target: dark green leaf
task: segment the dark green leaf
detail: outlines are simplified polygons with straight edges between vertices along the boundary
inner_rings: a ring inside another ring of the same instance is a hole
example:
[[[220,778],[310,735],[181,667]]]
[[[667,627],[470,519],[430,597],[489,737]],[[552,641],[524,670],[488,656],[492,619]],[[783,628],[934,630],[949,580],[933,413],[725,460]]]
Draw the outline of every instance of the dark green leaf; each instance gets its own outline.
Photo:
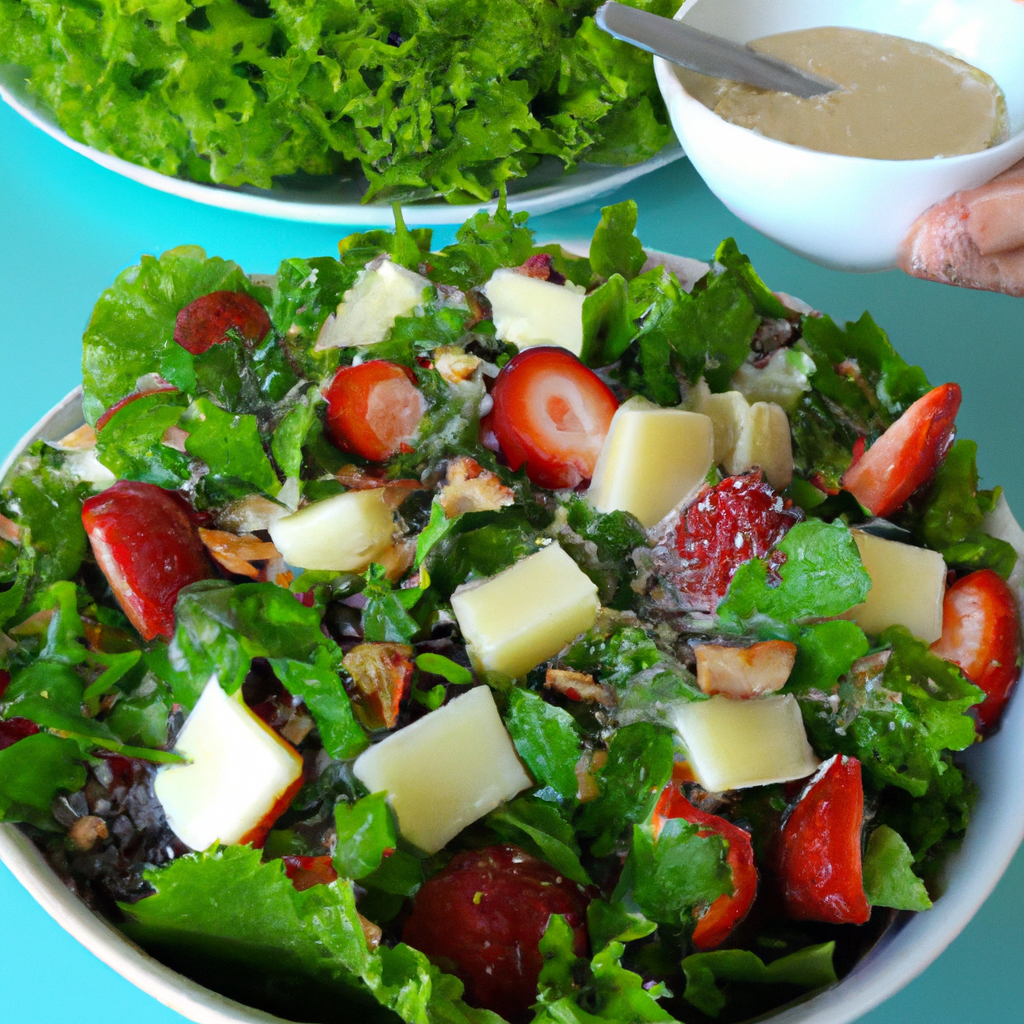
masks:
[[[428,652],[418,656],[415,660],[416,667],[421,671],[430,674],[441,676],[449,682],[458,685],[470,685],[473,681],[473,676],[471,671],[465,667],[441,655]]]
[[[362,592],[367,601],[362,614],[365,639],[369,641],[387,641],[407,643],[419,632],[420,626],[408,612],[406,603],[411,595],[413,603],[419,598],[421,591],[395,591],[386,577],[386,572],[382,565],[371,564],[364,577],[366,582]]]
[[[124,405],[104,425],[97,435],[97,453],[99,460],[119,478],[150,483],[170,489],[180,488],[190,478],[190,459],[185,455],[161,442],[167,429],[177,424],[188,402],[185,396],[177,392],[164,392],[140,397]]]
[[[591,885],[591,880],[579,861],[579,851],[573,829],[555,805],[530,796],[523,796],[494,810],[483,821],[504,840],[536,853],[567,877],[583,885]]]
[[[397,846],[397,836],[391,810],[387,803],[387,794],[383,792],[367,796],[352,804],[340,802],[335,806],[335,820],[337,832],[337,843],[334,856],[334,865],[340,877],[360,880],[379,868],[387,851],[394,851]]]
[[[582,312],[583,326],[583,342],[580,359],[588,367],[605,367],[615,362],[628,348],[636,333],[634,326],[629,316],[628,292],[626,282],[622,275],[616,273],[584,299]]]
[[[618,274],[628,281],[638,275],[646,260],[646,254],[639,240],[634,234],[637,221],[637,204],[631,199],[602,209],[602,215],[594,233],[590,249],[590,263],[595,272],[608,280]]]
[[[81,763],[82,755],[77,743],[44,732],[25,738],[0,751],[0,821],[25,822],[44,828],[53,826],[50,809],[54,797],[60,792],[77,792],[86,783],[86,772]]]
[[[580,737],[574,719],[567,711],[547,702],[540,696],[530,691],[516,688],[510,692],[505,722],[518,753],[538,783],[549,786],[564,800],[575,800],[578,785],[575,768],[581,753]]]

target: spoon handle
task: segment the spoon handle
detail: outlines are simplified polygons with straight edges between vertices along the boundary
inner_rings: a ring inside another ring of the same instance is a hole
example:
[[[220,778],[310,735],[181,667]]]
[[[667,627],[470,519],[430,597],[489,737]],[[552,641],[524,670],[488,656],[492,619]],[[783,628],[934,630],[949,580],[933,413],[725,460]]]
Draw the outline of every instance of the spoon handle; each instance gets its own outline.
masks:
[[[791,93],[804,99],[831,92],[839,88],[838,84],[798,69],[787,63],[759,53],[749,47],[694,28],[681,22],[655,15],[610,0],[597,10],[594,17],[597,25],[611,35],[686,68],[709,76],[724,78],[769,90]]]

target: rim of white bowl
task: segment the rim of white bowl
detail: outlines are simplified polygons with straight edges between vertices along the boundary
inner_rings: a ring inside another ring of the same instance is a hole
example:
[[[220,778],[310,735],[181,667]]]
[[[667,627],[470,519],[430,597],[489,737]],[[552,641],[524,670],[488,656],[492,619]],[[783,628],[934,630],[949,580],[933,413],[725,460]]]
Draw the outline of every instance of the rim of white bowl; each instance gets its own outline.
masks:
[[[884,1001],[924,971],[965,927],[998,882],[1024,837],[1024,787],[1014,786],[1011,776],[994,774],[992,761],[1011,760],[1024,772],[1024,699],[1011,700],[998,733],[966,754],[968,772],[981,794],[962,847],[950,858],[944,874],[951,881],[930,911],[901,916],[842,980],[775,1013],[757,1019],[779,1024],[847,1024]],[[64,885],[39,850],[14,824],[0,824],[0,858],[38,903],[65,930],[122,977],[195,1024],[287,1024],[284,1019],[232,1000],[181,975],[143,951],[107,920],[93,911]],[[37,439],[56,440],[83,423],[80,385],[47,413],[22,438],[0,466],[1,480],[24,450]],[[1002,497],[992,517],[1007,516],[1018,532],[1007,536],[1022,557],[1011,579],[1024,617],[1024,538]],[[667,263],[678,260],[682,270],[698,268],[700,262],[649,251],[648,255]]]

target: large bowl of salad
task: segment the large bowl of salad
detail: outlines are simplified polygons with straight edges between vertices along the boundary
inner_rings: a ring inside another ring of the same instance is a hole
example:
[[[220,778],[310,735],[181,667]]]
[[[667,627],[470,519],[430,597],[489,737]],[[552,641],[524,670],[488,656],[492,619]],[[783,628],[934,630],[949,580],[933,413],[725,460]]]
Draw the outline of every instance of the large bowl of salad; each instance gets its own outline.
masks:
[[[468,4],[451,0],[316,0],[204,0],[126,5],[103,0],[78,13],[51,1],[0,0],[0,99],[53,138],[96,163],[146,186],[213,206],[287,219],[353,225],[388,226],[392,201],[406,203],[408,223],[459,224],[473,208],[488,207],[507,186],[513,206],[540,213],[605,194],[680,157],[656,82],[651,56],[607,35],[593,23],[597,0],[490,0]],[[633,0],[661,16],[673,13],[672,0]]]
[[[992,889],[1024,833],[1020,771],[1024,712],[1011,696],[1021,663],[1021,533],[998,489],[979,490],[973,442],[955,435],[961,390],[903,362],[869,314],[846,326],[765,285],[730,239],[704,264],[646,252],[634,235],[634,204],[605,208],[587,257],[536,242],[522,215],[476,214],[441,252],[404,226],[346,237],[337,257],[285,260],[273,276],[248,276],[236,265],[184,246],[125,271],[99,300],[84,337],[83,385],[39,424],[6,462],[0,496],[0,855],[52,915],[119,972],[193,1021],[536,1021],[848,1021],[892,993],[939,955]]]

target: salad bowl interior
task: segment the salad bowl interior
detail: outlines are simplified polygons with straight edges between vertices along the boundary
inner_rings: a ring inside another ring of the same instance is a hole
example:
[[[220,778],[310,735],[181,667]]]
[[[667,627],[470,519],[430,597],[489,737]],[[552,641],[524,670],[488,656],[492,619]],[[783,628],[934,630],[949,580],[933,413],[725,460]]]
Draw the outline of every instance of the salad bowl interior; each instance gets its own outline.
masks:
[[[995,886],[1024,836],[1024,791],[1018,781],[1024,772],[1024,701],[1011,701],[997,735],[962,755],[965,766],[978,786],[980,796],[963,845],[945,866],[942,894],[930,911],[898,915],[874,947],[842,981],[772,1015],[773,1024],[846,1024],[877,1005],[921,973],[958,935]],[[0,858],[43,908],[66,930],[106,964],[147,993],[196,1024],[271,1024],[281,1019],[237,1002],[195,983],[151,957],[78,899],[62,882],[33,843],[14,825],[0,825]],[[84,422],[81,406],[82,392],[78,387],[31,429],[0,468],[2,477],[25,448],[38,439],[56,440]],[[1010,581],[1020,604],[1024,605],[1024,536],[1003,497],[984,525],[987,531],[1010,542],[1023,557]],[[699,265],[685,260],[679,264],[684,275]],[[674,264],[670,257],[658,261]]]
[[[1000,145],[967,155],[923,160],[879,160],[824,153],[781,142],[726,122],[688,93],[675,66],[656,57],[656,74],[676,132],[689,158],[714,193],[740,218],[779,243],[819,263],[844,270],[873,271],[895,267],[899,246],[917,217],[934,204],[960,190],[977,187],[1024,158],[1024,7],[1012,0],[899,0],[779,0],[768,5],[748,0],[687,0],[675,17],[692,26],[743,43],[771,34],[823,26],[845,27],[900,36],[923,42],[951,53],[991,75],[1005,95],[1010,137]]]

